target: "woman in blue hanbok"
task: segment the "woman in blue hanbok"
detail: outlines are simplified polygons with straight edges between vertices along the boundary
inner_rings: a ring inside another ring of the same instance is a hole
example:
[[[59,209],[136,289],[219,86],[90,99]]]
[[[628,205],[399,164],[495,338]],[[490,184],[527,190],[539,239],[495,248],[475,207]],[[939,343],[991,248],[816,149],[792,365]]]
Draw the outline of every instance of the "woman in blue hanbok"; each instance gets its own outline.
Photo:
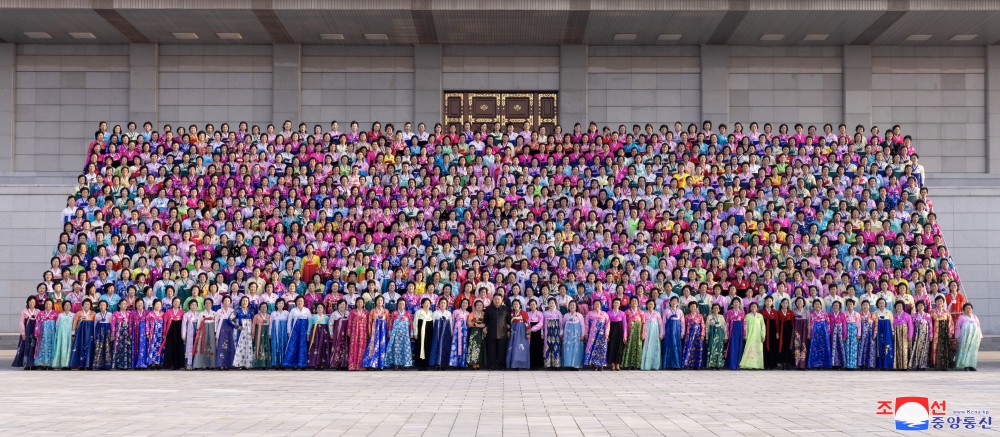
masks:
[[[663,357],[661,365],[661,369],[679,369],[684,366],[683,357],[684,342],[683,337],[685,317],[682,310],[679,307],[679,298],[676,296],[672,296],[669,301],[668,308],[663,310],[662,317],[664,321],[664,334],[662,342],[663,346]]]
[[[448,365],[452,367],[463,368],[467,368],[467,357],[468,335],[469,299],[462,298],[457,307],[451,314],[452,324],[452,333]]]
[[[56,343],[56,327],[60,312],[55,311],[55,302],[51,299],[46,299],[43,305],[43,310],[38,314],[36,328],[34,334],[38,340],[36,346],[34,360],[34,366],[41,368],[50,368],[52,367]]]
[[[384,368],[398,368],[413,367],[413,352],[411,342],[411,336],[415,336],[412,326],[413,318],[407,310],[407,301],[401,298],[397,302],[397,310],[393,312],[390,318],[387,329],[389,330],[388,341],[386,347]]]
[[[287,324],[288,328],[288,343],[285,351],[282,366],[288,368],[305,368],[308,363],[308,334],[309,320],[311,316],[311,311],[305,307],[305,299],[302,295],[295,298],[295,307],[289,311]]]
[[[108,312],[109,302],[102,300],[98,302],[98,310],[94,316],[94,334],[93,355],[91,364],[91,368],[101,370],[108,370],[112,368],[113,364],[114,343],[113,328],[113,313]]]
[[[274,310],[269,314],[270,324],[271,368],[282,368],[286,349],[288,344],[288,323],[289,311],[285,309],[286,302],[282,299],[277,299],[274,304]]]
[[[861,368],[871,369],[877,367],[878,347],[878,337],[876,332],[877,322],[876,314],[870,311],[871,303],[867,300],[861,300],[861,310],[859,314],[859,325],[858,366]]]
[[[91,367],[94,357],[95,335],[95,323],[96,315],[92,310],[92,301],[89,299],[84,299],[81,311],[75,314],[73,322],[73,329],[72,344],[69,362],[69,368],[86,369]]]
[[[880,369],[893,369],[895,352],[894,346],[893,323],[894,319],[892,311],[886,309],[886,302],[884,298],[879,298],[876,302],[877,311],[874,313],[877,321],[876,329],[877,337],[877,344],[876,367]]]
[[[512,300],[511,304],[510,321],[510,328],[506,358],[507,360],[506,365],[508,369],[528,369],[530,366],[529,336],[527,332],[527,328],[528,314],[522,310],[520,300]]]
[[[587,324],[583,315],[577,311],[577,302],[572,300],[568,304],[568,312],[562,317],[562,328],[561,332],[562,340],[562,367],[581,369],[583,365],[585,344],[588,332]]]
[[[818,300],[813,300],[813,310],[810,314],[810,318],[808,335],[809,343],[809,350],[807,368],[831,368],[831,342],[829,316],[824,310],[822,303]]]
[[[366,368],[379,369],[384,369],[387,365],[387,342],[391,316],[388,310],[384,306],[384,297],[380,295],[375,298],[375,305],[368,313],[368,339],[361,365]],[[406,301],[401,298],[397,300],[396,305],[401,305],[405,312]]]
[[[437,310],[432,314],[433,320],[433,331],[429,365],[439,369],[448,366],[451,349],[453,327],[452,320],[452,312],[448,310],[448,299],[443,297],[439,299]]]
[[[643,334],[644,338],[641,362],[640,367],[641,370],[658,370],[661,366],[661,343],[663,339],[665,327],[661,313],[655,309],[657,302],[653,299],[649,299],[646,303],[646,309],[643,320],[644,326]]]
[[[165,322],[162,301],[156,298],[152,305],[152,310],[147,312],[146,318],[148,343],[146,351],[147,361],[147,366],[151,368],[160,368],[163,362],[164,326]]]
[[[145,307],[145,303],[143,299],[137,299],[135,302],[135,309],[133,313],[133,368],[138,369],[146,369],[148,365],[149,339],[149,332],[148,311]]]
[[[216,338],[217,342],[215,367],[219,369],[229,369],[233,367],[234,360],[236,352],[236,333],[237,329],[235,312],[232,307],[232,299],[227,295],[222,300],[220,307],[216,312],[215,322],[216,324]]]

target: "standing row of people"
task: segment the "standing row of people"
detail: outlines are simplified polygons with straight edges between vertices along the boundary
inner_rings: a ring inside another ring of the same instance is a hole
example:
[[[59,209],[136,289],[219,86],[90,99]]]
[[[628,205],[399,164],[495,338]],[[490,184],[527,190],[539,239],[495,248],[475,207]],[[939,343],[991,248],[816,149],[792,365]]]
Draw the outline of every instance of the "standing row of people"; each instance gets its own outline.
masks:
[[[258,305],[244,295],[234,309],[228,295],[214,311],[211,299],[190,302],[185,312],[178,297],[173,299],[167,311],[159,299],[147,310],[143,299],[118,304],[118,311],[110,312],[107,301],[84,300],[81,310],[74,313],[70,302],[45,301],[39,310],[35,296],[29,297],[21,317],[21,340],[13,365],[26,368],[147,369],[311,368],[316,369],[482,368],[498,369],[584,368],[620,370],[695,369],[975,369],[982,332],[972,304],[966,303],[957,319],[952,317],[940,296],[931,310],[921,300],[911,315],[897,301],[891,311],[880,298],[874,308],[864,299],[857,310],[854,299],[846,299],[846,309],[835,301],[829,313],[818,300],[808,310],[805,298],[783,299],[775,306],[772,296],[765,297],[763,309],[755,301],[746,306],[736,297],[725,312],[718,303],[708,306],[689,301],[687,312],[681,310],[677,295],[670,298],[668,307],[659,312],[651,299],[641,309],[639,299],[613,299],[607,311],[597,299],[584,316],[574,299],[563,312],[551,297],[543,310],[535,299],[522,308],[522,301],[496,294],[488,307],[482,300],[461,299],[454,308],[447,297],[421,299],[419,308],[410,311],[402,297],[387,307],[383,296],[376,297],[374,307],[368,310],[360,296],[351,307],[341,298],[330,315],[319,301],[308,308],[304,297],[298,295],[288,310],[284,300]]]

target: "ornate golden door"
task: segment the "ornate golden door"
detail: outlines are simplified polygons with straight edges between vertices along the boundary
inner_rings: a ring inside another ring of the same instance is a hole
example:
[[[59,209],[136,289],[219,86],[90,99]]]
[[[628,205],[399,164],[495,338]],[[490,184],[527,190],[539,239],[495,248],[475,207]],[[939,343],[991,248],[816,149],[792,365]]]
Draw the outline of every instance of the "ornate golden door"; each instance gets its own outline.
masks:
[[[556,92],[477,92],[450,91],[444,93],[443,106],[444,122],[445,126],[457,125],[460,131],[463,123],[470,122],[475,127],[482,123],[487,123],[492,130],[492,123],[499,122],[503,124],[512,123],[516,131],[521,131],[525,122],[530,122],[535,129],[544,125],[550,134],[558,122],[558,97]]]

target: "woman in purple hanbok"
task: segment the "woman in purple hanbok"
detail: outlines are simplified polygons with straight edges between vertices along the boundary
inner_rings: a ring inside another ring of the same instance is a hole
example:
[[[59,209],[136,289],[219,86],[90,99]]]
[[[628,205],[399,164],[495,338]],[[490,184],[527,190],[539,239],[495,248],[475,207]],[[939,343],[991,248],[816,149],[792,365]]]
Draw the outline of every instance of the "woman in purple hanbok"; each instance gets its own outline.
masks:
[[[348,325],[350,314],[345,300],[341,299],[336,302],[335,310],[331,314],[329,318],[330,340],[331,349],[329,359],[329,367],[335,369],[347,369],[348,365],[349,348]]]

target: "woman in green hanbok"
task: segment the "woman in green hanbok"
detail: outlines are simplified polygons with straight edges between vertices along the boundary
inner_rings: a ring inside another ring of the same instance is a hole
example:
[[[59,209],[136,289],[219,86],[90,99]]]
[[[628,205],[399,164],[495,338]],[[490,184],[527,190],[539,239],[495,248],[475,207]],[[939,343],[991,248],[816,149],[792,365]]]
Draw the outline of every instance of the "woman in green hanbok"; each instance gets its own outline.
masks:
[[[750,312],[746,314],[744,325],[746,331],[745,338],[745,345],[742,358],[740,362],[740,369],[763,369],[763,343],[765,338],[766,326],[763,316],[758,311],[758,306],[757,302],[752,302],[749,307]]]
[[[65,368],[69,367],[70,357],[73,340],[73,329],[75,314],[72,310],[72,303],[67,301],[63,303],[63,312],[58,316],[56,324],[56,340],[52,365],[53,368]]]
[[[643,312],[644,318],[644,327],[643,338],[644,342],[640,367],[641,370],[656,370],[660,369],[661,361],[661,344],[664,334],[664,323],[659,311],[655,309],[656,304],[655,300],[651,299],[646,302],[646,311]]]
[[[727,343],[727,325],[724,317],[720,312],[721,308],[719,304],[713,304],[709,315],[706,319],[706,325],[708,326],[707,359],[706,368],[711,369],[720,369],[725,367],[726,362],[725,355],[725,351]]]

